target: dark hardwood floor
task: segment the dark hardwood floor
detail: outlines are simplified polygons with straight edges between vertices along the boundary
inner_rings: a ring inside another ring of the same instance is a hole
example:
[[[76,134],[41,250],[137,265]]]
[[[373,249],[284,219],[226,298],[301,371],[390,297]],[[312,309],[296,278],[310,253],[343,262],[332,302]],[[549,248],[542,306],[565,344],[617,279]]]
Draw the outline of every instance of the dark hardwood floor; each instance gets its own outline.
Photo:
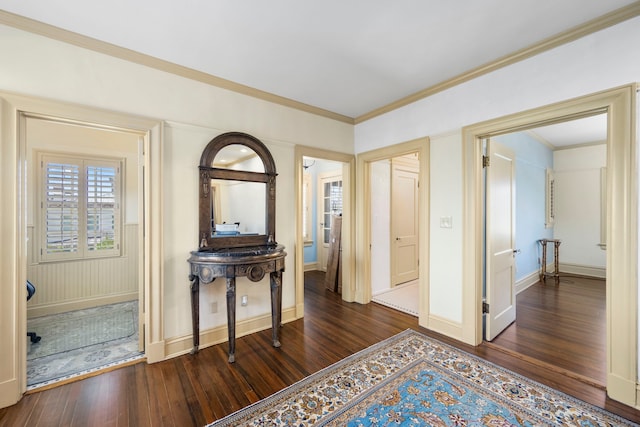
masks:
[[[416,318],[374,303],[363,305],[342,302],[340,296],[324,289],[322,273],[310,272],[305,275],[305,318],[283,325],[281,332],[282,347],[278,350],[270,346],[270,329],[237,339],[235,364],[227,363],[227,344],[218,345],[203,349],[195,356],[187,355],[151,365],[140,363],[44,391],[28,394],[16,405],[0,410],[0,426],[201,426],[259,400],[345,357],[408,328],[415,329],[564,392],[635,421],[640,422],[640,412],[607,399],[604,391],[600,388],[486,345],[471,347],[420,328]]]
[[[563,274],[558,286],[552,278],[545,283],[538,282],[517,295],[516,321],[491,342],[496,345],[524,356],[553,366],[559,370],[604,388],[606,384],[606,289],[604,280]]]

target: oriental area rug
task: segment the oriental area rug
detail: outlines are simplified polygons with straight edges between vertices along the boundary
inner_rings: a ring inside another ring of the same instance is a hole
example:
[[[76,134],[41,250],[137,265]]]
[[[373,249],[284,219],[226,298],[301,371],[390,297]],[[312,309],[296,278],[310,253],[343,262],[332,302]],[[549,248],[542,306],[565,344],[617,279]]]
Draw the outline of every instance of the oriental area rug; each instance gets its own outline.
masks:
[[[576,399],[412,330],[408,330],[342,360],[269,397],[213,423],[207,427],[236,426],[503,426],[630,426],[637,425],[616,415]]]
[[[30,390],[94,372],[141,358],[141,354],[138,348],[138,300],[107,305],[28,319],[27,324],[28,330],[36,332],[42,339],[36,343],[30,343],[28,339],[27,358],[27,389]]]

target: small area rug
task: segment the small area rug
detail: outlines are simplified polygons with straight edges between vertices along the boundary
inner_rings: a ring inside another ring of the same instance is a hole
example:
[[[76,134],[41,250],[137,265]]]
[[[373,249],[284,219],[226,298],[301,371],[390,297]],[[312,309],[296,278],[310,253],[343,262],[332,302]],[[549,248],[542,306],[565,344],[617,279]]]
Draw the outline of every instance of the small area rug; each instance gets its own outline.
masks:
[[[396,286],[390,289],[383,291],[372,296],[372,301],[403,312],[417,317],[419,315],[418,280],[416,280]]]
[[[126,361],[136,360],[142,356],[138,348],[138,300],[52,315],[43,316],[27,320],[28,330],[36,332],[41,338],[40,342],[33,344],[27,339],[27,389],[29,390],[63,380],[82,375],[122,363]]]
[[[131,336],[136,332],[135,315],[136,305],[129,303],[121,303],[74,311],[59,314],[43,316],[28,320],[28,331],[34,331],[43,338],[39,343],[31,346],[27,355],[27,360],[43,357],[127,337]]]
[[[566,425],[589,426],[631,426],[636,425],[616,415],[576,399],[412,330],[407,330],[338,362],[265,399],[213,423],[208,427],[237,426],[423,426],[549,426]]]

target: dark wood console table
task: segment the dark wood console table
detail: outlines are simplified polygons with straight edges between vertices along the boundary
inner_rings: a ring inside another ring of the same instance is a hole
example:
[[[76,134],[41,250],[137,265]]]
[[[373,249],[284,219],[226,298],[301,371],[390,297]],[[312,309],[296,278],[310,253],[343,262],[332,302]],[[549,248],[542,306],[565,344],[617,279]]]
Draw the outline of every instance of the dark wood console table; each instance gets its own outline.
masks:
[[[193,347],[190,354],[195,354],[199,347],[199,290],[200,284],[207,284],[212,282],[217,278],[225,277],[226,281],[227,321],[229,344],[229,362],[233,363],[235,359],[236,282],[236,277],[246,277],[255,282],[261,281],[267,272],[270,276],[272,323],[272,341],[274,347],[280,347],[278,332],[281,322],[282,294],[282,275],[286,253],[283,245],[240,247],[225,249],[192,251],[188,261],[190,265],[191,297],[193,332]]]

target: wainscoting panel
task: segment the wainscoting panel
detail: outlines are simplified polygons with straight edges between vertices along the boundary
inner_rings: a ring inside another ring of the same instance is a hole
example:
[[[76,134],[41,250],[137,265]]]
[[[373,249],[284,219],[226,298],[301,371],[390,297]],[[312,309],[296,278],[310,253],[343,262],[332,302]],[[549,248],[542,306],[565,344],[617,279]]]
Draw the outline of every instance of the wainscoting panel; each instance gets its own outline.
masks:
[[[31,317],[64,312],[77,309],[93,307],[106,304],[136,299],[138,295],[138,224],[128,224],[124,226],[123,251],[122,256],[118,257],[72,261],[37,263],[34,227],[28,227],[29,247],[29,264],[27,268],[27,277],[36,287],[36,293],[27,305],[27,316]]]

